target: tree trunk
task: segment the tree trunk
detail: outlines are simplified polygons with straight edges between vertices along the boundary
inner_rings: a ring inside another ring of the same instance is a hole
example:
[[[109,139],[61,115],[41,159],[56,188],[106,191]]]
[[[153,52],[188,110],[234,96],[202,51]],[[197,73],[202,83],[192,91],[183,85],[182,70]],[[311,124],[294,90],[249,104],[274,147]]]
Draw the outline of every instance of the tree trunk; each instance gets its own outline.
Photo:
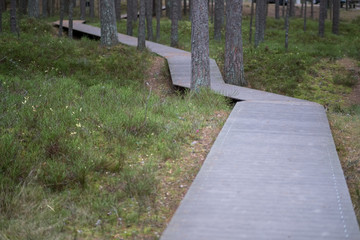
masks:
[[[214,38],[216,41],[220,41],[221,39],[221,31],[223,26],[224,20],[224,0],[215,0],[215,13],[214,32]]]
[[[2,17],[3,7],[1,3],[0,4],[0,33],[2,33]]]
[[[178,11],[179,13],[178,9],[180,1],[181,0],[173,0],[171,6],[171,44],[169,44],[173,47],[177,47],[178,45],[178,18],[179,20]]]
[[[135,24],[137,23],[138,19],[138,2],[137,0],[133,0],[133,4],[132,19],[132,23]]]
[[[121,20],[121,0],[115,0],[115,8],[116,20],[120,22]]]
[[[191,91],[198,92],[201,88],[206,87],[210,87],[210,70],[209,47],[209,36],[208,19],[208,15],[207,0],[192,0],[191,12],[192,19],[191,50]]]
[[[32,18],[38,18],[39,16],[39,4],[38,0],[28,0],[28,16]]]
[[[64,4],[64,0],[60,0],[60,17],[59,30],[59,34],[58,32],[59,37],[62,37],[63,30],[63,26],[64,12],[64,8],[65,8]]]
[[[127,35],[128,35],[132,36],[133,34],[132,12],[133,10],[133,1],[131,0],[127,0]]]
[[[42,17],[46,18],[47,16],[48,18],[48,0],[42,0]]]
[[[211,6],[211,10],[210,8],[211,16],[210,14],[211,18],[210,19],[212,20],[210,20],[212,24],[214,21],[214,0],[211,0],[211,4],[210,2]]]
[[[306,31],[307,17],[307,0],[305,0],[305,4],[304,2],[305,6],[304,11],[304,23],[303,27],[304,33]]]
[[[253,42],[252,41],[252,34],[253,26],[252,28],[253,23],[254,7],[254,0],[251,0],[251,9],[250,20],[249,35],[249,43]]]
[[[160,39],[160,23],[162,7],[162,1],[160,0],[156,0],[156,18],[157,22],[156,29],[156,41],[158,42]]]
[[[153,0],[145,0],[146,8],[146,16],[147,34],[147,39],[151,41],[153,40],[153,30],[152,23],[153,11],[152,13],[153,7]]]
[[[145,24],[146,12],[146,5],[145,1],[147,0],[140,0],[140,12],[139,19],[138,36],[138,44],[137,48],[141,51],[145,49],[145,40],[146,28]]]
[[[101,32],[101,45],[106,46],[112,46],[117,44],[118,42],[117,29],[116,21],[115,8],[114,0],[101,0],[100,3],[100,10]]]
[[[89,10],[90,14],[90,18],[93,18],[91,19],[95,18],[95,1],[94,0],[90,0],[90,12]]]
[[[266,0],[257,0],[256,6],[255,33],[255,47],[257,47],[260,43],[264,41],[265,32],[266,18]]]
[[[313,0],[311,0],[311,19],[315,18],[314,17],[313,5],[314,6]]]
[[[80,0],[80,18],[81,20],[85,20],[86,14],[86,0]]]
[[[288,41],[289,25],[289,19],[291,11],[291,2],[295,1],[293,0],[289,0],[287,6],[286,12],[285,25],[285,50],[288,51]]]
[[[225,57],[224,66],[225,82],[231,84],[236,85],[243,86],[247,85],[244,74],[243,52],[242,35],[242,10],[243,0],[226,0],[226,13],[227,19],[226,23],[225,44]]]
[[[166,16],[171,19],[171,0],[165,0],[166,10]]]
[[[17,33],[17,29],[16,12],[16,0],[11,0],[10,3],[10,29],[12,33]]]
[[[75,1],[71,0],[69,2],[69,25],[68,32],[68,36],[71,40],[73,37],[73,14],[74,2]]]
[[[319,35],[320,37],[324,37],[325,25],[325,21],[326,5],[326,0],[320,0],[320,4],[319,19]]]
[[[290,6],[290,16],[288,17],[294,17],[295,15],[296,10],[295,7],[295,0],[291,1],[288,2],[288,3]]]
[[[279,0],[275,0],[275,18],[278,19],[280,18],[279,9]]]
[[[300,18],[304,17],[303,16],[304,6],[303,0],[301,0],[301,5],[300,14]]]
[[[283,0],[282,3],[282,17],[285,17],[285,0]]]
[[[185,17],[187,13],[187,0],[184,0],[183,3],[183,13]]]
[[[340,9],[340,0],[334,0],[333,5],[333,11],[332,28],[332,33],[335,34],[339,34],[339,25]]]
[[[24,15],[27,14],[27,10],[28,2],[27,0],[23,0],[19,2],[19,12]],[[2,1],[0,0],[0,4]]]

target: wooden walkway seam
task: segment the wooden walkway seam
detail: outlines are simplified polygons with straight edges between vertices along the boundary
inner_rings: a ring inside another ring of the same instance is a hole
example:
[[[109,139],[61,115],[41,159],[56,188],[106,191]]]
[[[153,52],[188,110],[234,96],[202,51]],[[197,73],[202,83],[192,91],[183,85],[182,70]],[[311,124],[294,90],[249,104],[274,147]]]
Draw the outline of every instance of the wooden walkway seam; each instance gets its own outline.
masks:
[[[215,91],[238,101],[218,136],[197,176],[166,229],[162,235],[161,240],[178,240],[266,239],[349,239],[356,240],[360,239],[359,228],[325,111],[323,107],[316,103],[242,87],[225,84],[215,60],[211,59],[211,88]],[[173,84],[177,86],[189,88],[191,76],[191,54],[185,51],[147,41],[146,44],[149,50],[167,59]],[[100,37],[100,29],[85,24],[81,21],[74,21],[74,30],[89,35]],[[137,38],[118,33],[119,42],[132,46],[137,46]],[[64,28],[68,23],[64,21]]]

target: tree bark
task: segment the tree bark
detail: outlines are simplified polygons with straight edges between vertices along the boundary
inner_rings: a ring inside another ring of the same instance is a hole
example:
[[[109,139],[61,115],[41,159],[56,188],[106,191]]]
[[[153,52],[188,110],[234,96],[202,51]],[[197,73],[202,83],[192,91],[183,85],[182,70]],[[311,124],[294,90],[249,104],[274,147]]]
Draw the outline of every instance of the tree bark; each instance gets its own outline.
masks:
[[[289,0],[288,5],[290,5],[290,16],[288,17],[294,17],[295,15],[295,10],[296,12],[295,5],[295,1],[290,1]]]
[[[253,23],[254,7],[254,0],[251,0],[251,7],[250,20],[249,35],[249,43],[253,42],[252,41],[252,37],[253,25],[252,27]]]
[[[260,43],[264,41],[265,32],[266,18],[266,0],[257,0],[256,6],[255,27],[255,47],[257,47]]]
[[[313,0],[311,0],[311,19],[315,18],[314,17],[313,5],[314,6]]]
[[[214,30],[214,38],[216,41],[220,41],[221,39],[221,31],[223,26],[224,20],[224,0],[215,0],[215,11]]]
[[[100,10],[101,32],[101,45],[106,46],[112,46],[117,44],[118,42],[117,29],[116,21],[115,8],[114,0],[101,0],[100,3]]]
[[[214,21],[214,0],[211,0],[210,3],[211,8],[210,11],[210,20],[212,24]]]
[[[74,2],[75,1],[71,0],[69,2],[69,25],[68,32],[68,36],[71,40],[73,37],[73,14]]]
[[[166,10],[166,16],[171,19],[171,0],[165,0]]]
[[[133,1],[131,0],[127,0],[127,35],[128,35],[132,36],[133,34],[132,12],[133,10]]]
[[[192,0],[191,12],[192,18],[191,50],[191,91],[198,92],[202,88],[206,87],[210,87],[210,70],[209,47],[209,38],[208,17],[208,13],[207,0]]]
[[[339,25],[340,9],[340,0],[334,0],[333,5],[333,11],[332,28],[332,33],[337,35],[338,33],[339,35]]]
[[[183,13],[185,17],[187,13],[187,0],[184,0],[183,3]]]
[[[300,18],[304,17],[303,16],[304,7],[304,3],[303,0],[301,0],[301,5],[300,14]]]
[[[47,16],[48,18],[48,0],[42,0],[42,17],[46,18]]]
[[[279,0],[275,0],[275,18],[278,19],[280,18],[279,9]]]
[[[283,0],[282,3],[282,17],[285,17],[285,0]]]
[[[305,6],[304,11],[304,23],[303,27],[304,33],[306,31],[307,19],[307,0],[305,0],[304,6],[305,4],[304,8]]]
[[[178,15],[179,11],[178,11],[180,0],[173,0],[171,6],[171,44],[169,44],[173,47],[177,47],[178,45],[178,23],[179,17]]]
[[[85,20],[86,14],[86,0],[80,0],[80,18],[81,20]]]
[[[152,23],[153,11],[152,13],[153,7],[153,0],[145,0],[146,7],[145,12],[146,12],[146,16],[147,34],[147,39],[151,41],[153,40],[153,30]]]
[[[320,37],[324,37],[325,25],[325,21],[326,5],[326,0],[320,0],[320,4],[319,19],[319,35]]]
[[[94,0],[90,0],[90,18],[95,18],[95,1]]]
[[[62,37],[63,30],[63,26],[64,12],[64,8],[65,8],[64,4],[64,0],[60,0],[60,17],[59,30],[59,34],[58,32],[59,37]]]
[[[118,22],[121,21],[121,0],[115,0],[115,9],[116,19]]]
[[[289,19],[291,11],[291,2],[295,1],[293,0],[289,0],[287,5],[285,21],[285,50],[288,51],[288,43],[289,27]]]
[[[138,19],[138,1],[136,0],[131,0],[133,1],[133,5],[132,18],[132,23],[135,24],[137,23]]]
[[[139,19],[138,36],[138,44],[137,48],[141,51],[145,49],[145,40],[146,28],[145,24],[146,12],[146,5],[145,1],[147,0],[140,0],[140,12]]]
[[[31,18],[38,18],[39,16],[39,4],[38,0],[28,0],[28,16]]]
[[[157,22],[156,29],[156,41],[158,42],[160,39],[160,23],[162,7],[162,1],[160,0],[156,0],[156,18]]]
[[[226,13],[227,19],[226,23],[225,44],[225,57],[224,66],[225,82],[230,84],[242,86],[248,85],[245,79],[244,71],[243,54],[242,31],[242,10],[243,0],[226,0]]]
[[[16,11],[16,0],[11,0],[10,3],[10,28],[11,32],[16,34],[17,32],[17,28]]]
[[[0,4],[0,33],[2,33],[2,16],[3,8],[2,4]]]
[[[24,15],[27,14],[27,10],[28,2],[27,0],[22,0],[24,1],[20,1],[19,4],[19,12]],[[0,0],[0,5],[2,1]]]

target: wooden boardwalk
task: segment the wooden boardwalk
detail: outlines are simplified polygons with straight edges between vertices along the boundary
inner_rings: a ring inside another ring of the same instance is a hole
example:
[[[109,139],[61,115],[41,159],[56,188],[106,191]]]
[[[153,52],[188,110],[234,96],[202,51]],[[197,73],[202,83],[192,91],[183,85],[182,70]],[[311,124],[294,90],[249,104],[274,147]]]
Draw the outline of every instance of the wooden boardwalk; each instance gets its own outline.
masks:
[[[220,133],[197,176],[161,238],[162,240],[175,239],[213,240],[232,239],[335,239],[360,239],[359,227],[355,215],[342,169],[339,161],[326,114],[322,106],[316,103],[231,85],[225,84],[215,61],[211,59],[211,88],[228,97],[239,100]],[[148,49],[168,59],[173,85],[189,88],[191,75],[190,66],[191,58],[190,53],[181,50],[150,42],[146,42]],[[99,28],[86,25],[81,22],[74,22],[74,30],[95,36],[100,36]],[[119,41],[128,45],[137,46],[137,38],[119,34]]]

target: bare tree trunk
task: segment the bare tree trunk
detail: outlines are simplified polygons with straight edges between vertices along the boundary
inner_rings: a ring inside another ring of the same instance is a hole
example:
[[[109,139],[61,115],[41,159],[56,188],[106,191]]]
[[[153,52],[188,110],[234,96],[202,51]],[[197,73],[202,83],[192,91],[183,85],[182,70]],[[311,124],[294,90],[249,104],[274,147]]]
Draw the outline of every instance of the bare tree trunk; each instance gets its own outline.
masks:
[[[278,19],[280,18],[279,9],[279,0],[275,0],[275,18]]]
[[[173,0],[172,4],[171,5],[171,43],[170,45],[173,47],[177,47],[178,45],[178,19],[179,21],[178,11],[180,0]]]
[[[59,34],[58,32],[59,37],[62,37],[63,30],[63,26],[64,12],[64,8],[65,8],[64,4],[64,0],[60,0],[60,17],[59,30]]]
[[[162,7],[162,1],[160,0],[156,0],[156,18],[157,22],[156,29],[156,41],[159,41],[160,39],[160,22]]]
[[[19,2],[19,10],[21,14],[25,15],[27,12],[27,8],[28,4],[27,0],[23,0]],[[2,1],[0,0],[0,4]]]
[[[225,57],[224,66],[225,82],[230,84],[242,86],[248,85],[245,79],[244,70],[243,54],[242,33],[242,10],[243,0],[226,0],[226,15],[227,19],[226,23],[225,44]]]
[[[39,4],[38,0],[28,0],[28,16],[34,18],[38,18],[39,16]]]
[[[80,0],[80,18],[81,20],[85,20],[86,14],[86,0]]]
[[[340,9],[340,0],[334,0],[333,5],[333,10],[332,33],[335,34],[339,34],[339,25]]]
[[[313,7],[314,5],[313,0],[311,0],[311,19],[314,19],[314,12]]]
[[[106,46],[112,46],[117,44],[118,42],[117,29],[116,21],[115,8],[115,4],[113,0],[101,0],[100,3],[100,10],[101,32],[101,45]]]
[[[42,0],[42,17],[46,18],[47,16],[48,18],[48,0]]]
[[[121,21],[121,0],[115,0],[115,9],[116,19],[118,22]]]
[[[319,19],[319,35],[320,37],[324,37],[325,23],[326,4],[326,0],[320,0],[320,4]]]
[[[73,14],[74,2],[75,1],[71,0],[69,2],[69,24],[68,33],[68,37],[72,39],[73,37]]]
[[[171,19],[171,0],[165,0],[166,8],[166,16]]]
[[[266,0],[257,0],[256,6],[256,10],[255,29],[255,47],[257,47],[260,43],[264,41],[265,32],[266,18]]]
[[[250,22],[249,37],[249,43],[253,42],[252,41],[252,37],[253,33],[252,34],[253,28],[253,23],[254,7],[254,0],[251,0],[251,9]]]
[[[215,0],[215,13],[214,32],[214,38],[215,40],[220,41],[221,39],[221,31],[223,26],[224,20],[224,0]]]
[[[300,14],[300,18],[304,17],[303,16],[304,7],[304,3],[303,0],[301,0],[301,5]]]
[[[289,19],[291,11],[291,2],[295,1],[293,0],[289,0],[287,6],[286,12],[285,25],[285,50],[288,51],[288,42],[289,26]]]
[[[185,17],[187,13],[187,0],[184,0],[183,3],[183,13]]]
[[[192,18],[191,51],[191,69],[192,73],[191,80],[191,91],[198,92],[201,88],[206,87],[210,87],[210,70],[209,47],[209,40],[208,17],[208,9],[206,0],[192,0],[191,12]]]
[[[137,0],[133,0],[133,6],[132,19],[132,23],[135,24],[137,23],[138,19],[138,2]]]
[[[210,2],[211,6],[211,10],[210,8],[211,16],[210,14],[211,18],[210,19],[212,20],[210,20],[212,24],[214,21],[214,0],[211,0],[211,4]]]
[[[285,17],[285,0],[282,0],[282,17]]]
[[[141,51],[145,49],[145,42],[146,28],[145,24],[146,12],[146,5],[145,1],[147,0],[140,0],[140,12],[139,19],[138,36],[138,44],[137,48]]]
[[[306,31],[307,17],[307,0],[305,0],[305,4],[304,2],[305,6],[304,11],[304,23],[303,27],[304,33]]]
[[[16,0],[11,0],[10,3],[10,28],[11,32],[16,34],[17,32],[18,34],[17,28],[16,11]]]
[[[2,17],[3,7],[1,3],[0,4],[0,33],[2,33]]]
[[[131,0],[127,0],[127,35],[128,35],[132,36],[133,34],[132,12],[133,10],[133,1]]]
[[[146,7],[145,12],[146,12],[146,16],[147,34],[147,39],[151,41],[153,40],[153,32],[152,21],[153,11],[152,13],[153,7],[153,0],[145,0]]]
[[[290,4],[290,13],[289,17],[295,17],[296,10],[295,7],[295,1],[289,1],[288,3],[288,7]]]
[[[90,18],[93,18],[91,19],[95,18],[95,1],[94,0],[90,0],[89,4],[90,2]]]

